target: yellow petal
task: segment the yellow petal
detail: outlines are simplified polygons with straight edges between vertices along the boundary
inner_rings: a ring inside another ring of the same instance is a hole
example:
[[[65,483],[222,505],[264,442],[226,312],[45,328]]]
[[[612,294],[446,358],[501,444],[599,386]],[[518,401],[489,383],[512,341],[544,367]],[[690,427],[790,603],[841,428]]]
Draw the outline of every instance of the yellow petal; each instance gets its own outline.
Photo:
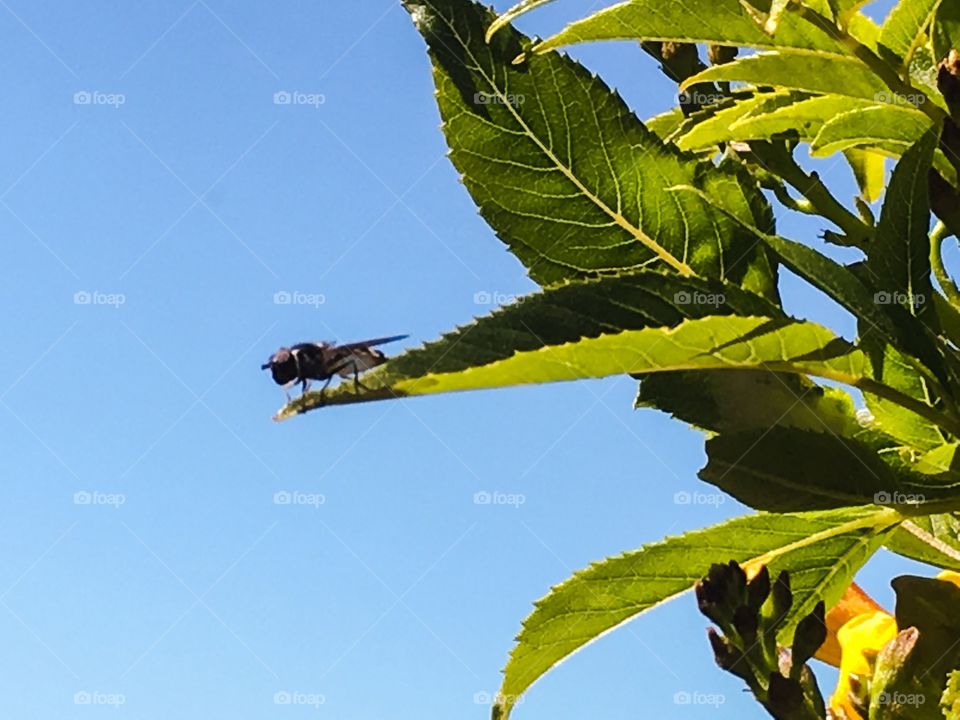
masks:
[[[872,675],[874,659],[886,643],[893,639],[897,633],[896,620],[883,610],[864,613],[853,617],[842,626],[837,633],[837,639],[842,650],[839,682],[829,704],[832,710],[845,713],[845,717],[860,720],[861,716],[855,710],[850,700],[851,682],[852,675],[868,678]]]
[[[936,579],[945,581],[950,582],[960,587],[960,573],[953,571],[945,570],[938,574]]]
[[[837,638],[837,634],[841,627],[852,618],[861,614],[882,611],[881,607],[855,583],[851,583],[837,604],[827,611],[825,619],[828,632],[826,640],[815,655],[817,659],[839,668],[841,661],[841,648]]]

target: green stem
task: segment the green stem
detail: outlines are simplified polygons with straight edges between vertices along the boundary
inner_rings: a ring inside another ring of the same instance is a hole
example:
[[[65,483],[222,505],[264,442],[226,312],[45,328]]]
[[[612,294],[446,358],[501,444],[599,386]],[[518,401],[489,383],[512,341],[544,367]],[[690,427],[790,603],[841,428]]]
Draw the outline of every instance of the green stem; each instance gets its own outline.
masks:
[[[863,247],[872,235],[873,229],[836,199],[815,172],[807,173],[794,159],[791,152],[784,147],[764,142],[750,142],[750,149],[755,158],[768,170],[776,175],[794,188],[808,201],[798,208],[809,207],[811,211],[829,220],[844,232],[850,244]],[[800,212],[810,212],[801,208]]]
[[[952,234],[942,221],[938,221],[930,235],[931,253],[930,260],[933,273],[938,283],[951,304],[960,308],[960,289],[949,275],[943,263],[942,250],[943,241]]]

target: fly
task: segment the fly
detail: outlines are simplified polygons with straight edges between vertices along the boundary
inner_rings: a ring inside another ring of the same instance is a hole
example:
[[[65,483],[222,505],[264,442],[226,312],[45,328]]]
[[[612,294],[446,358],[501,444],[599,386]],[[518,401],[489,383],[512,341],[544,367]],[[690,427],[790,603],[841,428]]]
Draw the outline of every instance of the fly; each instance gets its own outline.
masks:
[[[379,345],[404,339],[409,335],[400,335],[340,345],[331,342],[301,343],[288,347],[279,348],[260,369],[270,369],[274,381],[282,386],[289,402],[289,388],[300,382],[302,394],[306,393],[312,380],[324,382],[321,392],[321,396],[336,375],[346,378],[353,377],[355,391],[359,393],[360,388],[367,389],[359,382],[359,373],[384,363],[387,359],[383,352],[374,347]]]

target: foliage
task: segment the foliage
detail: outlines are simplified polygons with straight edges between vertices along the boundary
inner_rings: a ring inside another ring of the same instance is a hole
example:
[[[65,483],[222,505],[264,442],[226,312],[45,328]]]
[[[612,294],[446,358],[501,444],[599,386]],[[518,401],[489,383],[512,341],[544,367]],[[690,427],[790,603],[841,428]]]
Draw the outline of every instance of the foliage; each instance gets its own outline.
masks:
[[[542,289],[364,374],[362,391],[350,383],[295,399],[277,415],[280,420],[324,406],[438,393],[628,374],[639,379],[638,406],[662,410],[705,431],[708,461],[700,476],[760,512],[602,560],[552,589],[525,622],[510,657],[494,715],[506,719],[520,694],[552,667],[596,637],[692,587],[715,561],[732,561],[727,574],[785,573],[793,578],[792,596],[775,622],[764,620],[763,660],[742,676],[771,714],[801,697],[806,718],[826,713],[804,661],[813,653],[811,621],[839,601],[859,569],[880,546],[942,568],[960,568],[960,352],[960,295],[940,260],[943,241],[960,231],[960,53],[960,14],[954,1],[901,0],[881,26],[860,13],[858,0],[629,0],[595,13],[538,42],[513,29],[512,20],[550,0],[526,0],[501,16],[468,0],[406,0],[405,4],[428,47],[439,110],[452,161],[485,220]],[[896,620],[902,631],[875,663],[873,695],[860,693],[861,709],[871,717],[909,717],[877,697],[909,691],[918,674],[904,671],[908,659],[925,667],[922,692],[937,695],[923,712],[956,705],[958,656],[947,651],[958,628],[941,581],[899,577]],[[643,123],[603,80],[557,49],[574,43],[625,39],[638,42],[679,85],[679,108]],[[857,319],[858,337],[850,339],[784,311],[778,290],[781,265],[801,277]],[[777,235],[772,199],[782,211],[817,215],[826,223],[824,240],[859,256],[844,265],[822,247]],[[849,208],[796,158],[804,146],[813,157],[844,155],[862,191]],[[719,660],[744,651],[745,630],[724,616],[713,644]],[[803,650],[795,672],[775,670],[778,644]],[[699,59],[698,44],[707,44],[708,65]],[[749,607],[756,619],[766,593]]]

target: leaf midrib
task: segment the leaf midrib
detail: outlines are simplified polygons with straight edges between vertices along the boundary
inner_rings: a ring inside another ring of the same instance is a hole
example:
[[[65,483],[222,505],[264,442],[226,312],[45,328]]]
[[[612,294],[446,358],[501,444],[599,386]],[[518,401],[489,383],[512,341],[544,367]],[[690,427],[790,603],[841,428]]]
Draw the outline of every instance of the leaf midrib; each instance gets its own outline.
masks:
[[[460,40],[454,27],[443,13],[436,13],[458,41],[463,49],[470,58],[478,75],[482,77],[493,90],[502,105],[513,117],[524,133],[554,165],[580,192],[586,198],[612,219],[614,223],[629,233],[662,260],[684,277],[696,277],[696,274],[688,264],[677,258],[651,237],[624,217],[619,211],[611,208],[585,185],[572,170],[563,163],[540,139],[528,126],[496,82],[483,70],[483,65],[472,52],[469,45]],[[598,133],[598,138],[619,194],[620,183],[613,170],[602,133]],[[591,102],[591,110],[596,119],[596,110]]]

